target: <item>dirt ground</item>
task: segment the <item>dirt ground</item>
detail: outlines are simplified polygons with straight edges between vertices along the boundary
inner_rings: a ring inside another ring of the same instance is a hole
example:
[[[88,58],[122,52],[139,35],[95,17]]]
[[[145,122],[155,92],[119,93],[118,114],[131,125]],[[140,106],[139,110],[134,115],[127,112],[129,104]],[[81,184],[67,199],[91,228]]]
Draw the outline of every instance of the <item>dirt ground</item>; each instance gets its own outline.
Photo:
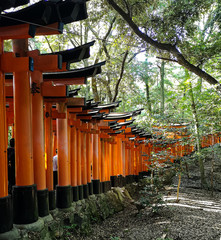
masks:
[[[153,215],[148,208],[140,210],[139,214],[137,208],[133,203],[129,203],[123,211],[118,213],[98,224],[92,225],[92,230],[89,236],[72,235],[64,239],[91,240],[141,240],[217,240],[221,240],[221,193],[215,192],[213,197],[211,197],[211,193],[205,190],[189,188],[180,188],[180,201],[176,204],[176,188],[171,188],[165,192],[164,200],[166,201],[166,206],[160,210],[159,214]]]
[[[81,240],[164,240],[221,240],[221,192],[218,188],[211,197],[211,191],[203,190],[200,187],[200,180],[198,170],[195,166],[191,168],[190,177],[184,176],[182,178],[179,198],[179,202],[176,202],[176,197],[177,177],[174,178],[173,184],[164,191],[164,196],[165,206],[156,215],[152,214],[149,208],[142,209],[139,213],[135,204],[130,202],[127,205],[123,211],[116,214],[100,223],[92,225],[92,230],[89,236],[71,235],[64,239]],[[221,147],[218,146],[219,153],[216,156],[217,173],[220,175],[221,154],[220,153]],[[210,160],[205,161],[206,171],[210,172]],[[220,177],[216,179],[217,184],[221,184]]]

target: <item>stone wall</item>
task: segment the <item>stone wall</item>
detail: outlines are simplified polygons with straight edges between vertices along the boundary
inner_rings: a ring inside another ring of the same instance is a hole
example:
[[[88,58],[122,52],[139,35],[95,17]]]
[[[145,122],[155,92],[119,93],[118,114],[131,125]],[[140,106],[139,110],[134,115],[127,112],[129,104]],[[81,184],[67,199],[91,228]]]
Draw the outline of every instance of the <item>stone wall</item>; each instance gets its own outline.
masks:
[[[98,222],[103,220],[117,212],[122,211],[126,204],[132,200],[127,190],[123,188],[116,187],[106,193],[98,194],[100,195],[91,195],[88,199],[84,199],[77,202],[73,202],[71,208],[65,209],[58,209],[51,211],[49,216],[43,218],[39,218],[37,222],[31,224],[25,225],[15,225],[12,231],[6,233],[0,234],[0,239],[8,240],[19,239],[27,240],[30,239],[38,239],[42,240],[57,239],[65,239],[66,235],[84,234],[88,234],[91,230],[91,226],[94,222]]]

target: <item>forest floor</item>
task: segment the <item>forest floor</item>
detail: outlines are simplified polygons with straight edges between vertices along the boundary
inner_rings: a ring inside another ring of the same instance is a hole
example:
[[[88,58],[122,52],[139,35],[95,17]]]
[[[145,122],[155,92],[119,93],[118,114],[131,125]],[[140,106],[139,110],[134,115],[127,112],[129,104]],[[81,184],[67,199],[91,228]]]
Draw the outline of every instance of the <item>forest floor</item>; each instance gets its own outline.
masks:
[[[88,240],[160,240],[221,240],[221,192],[218,190],[213,192],[213,196],[211,195],[211,191],[201,189],[199,185],[199,175],[196,167],[190,167],[190,177],[182,176],[182,182],[179,197],[179,202],[176,202],[177,186],[177,177],[174,177],[173,182],[170,186],[165,187],[165,189],[162,193],[165,204],[159,211],[157,214],[153,214],[149,208],[145,208],[138,212],[138,210],[134,202],[128,202],[128,203],[124,210],[108,218],[102,222],[92,225],[92,230],[89,236],[72,236],[67,239]],[[221,147],[217,147],[219,152],[216,156],[215,166],[216,164],[218,170],[221,157],[217,155],[221,152]],[[210,163],[206,156],[205,165],[206,171],[208,171]]]
[[[118,213],[98,224],[94,224],[92,227],[93,230],[89,236],[80,236],[71,238],[69,239],[96,240],[146,240],[221,240],[221,193],[215,192],[212,198],[210,192],[201,189],[185,188],[181,188],[180,197],[179,196],[180,201],[176,204],[176,189],[169,188],[167,196],[165,195],[166,206],[161,209],[158,214],[155,215],[151,214],[149,209],[144,209],[138,213],[136,206],[134,204],[128,203],[128,205],[123,211]]]

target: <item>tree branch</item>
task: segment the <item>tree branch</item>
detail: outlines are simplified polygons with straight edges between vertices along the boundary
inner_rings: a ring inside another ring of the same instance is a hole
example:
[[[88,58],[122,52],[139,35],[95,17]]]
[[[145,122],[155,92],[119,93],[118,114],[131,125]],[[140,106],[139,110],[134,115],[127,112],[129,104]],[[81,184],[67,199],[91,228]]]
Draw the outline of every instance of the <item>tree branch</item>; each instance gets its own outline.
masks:
[[[145,50],[142,50],[138,52],[133,54],[133,56],[129,59],[127,63],[129,63],[139,54],[143,52],[146,52],[146,48]]]
[[[119,85],[122,79],[124,71],[126,60],[126,59],[128,55],[129,51],[127,50],[125,53],[122,63],[121,67],[121,71],[120,76],[115,87],[115,94],[113,98],[112,102],[115,102],[119,91],[118,92],[119,88]]]
[[[127,13],[121,8],[120,8],[114,0],[107,0],[107,1],[122,17],[128,24],[135,33],[143,40],[152,46],[158,49],[169,52],[170,53],[177,59],[177,63],[179,64],[188,70],[194,73],[200,77],[204,79],[211,84],[219,84],[219,82],[209,74],[204,71],[201,69],[195,66],[185,59],[182,53],[177,49],[176,45],[158,42],[159,41],[154,40],[146,34],[142,32],[139,28],[133,21]]]
[[[51,51],[51,53],[55,53],[54,52],[50,44],[50,42],[46,36],[44,36],[47,43]]]
[[[156,58],[159,59],[169,61],[178,63],[178,61],[173,59],[166,58],[157,56]]]

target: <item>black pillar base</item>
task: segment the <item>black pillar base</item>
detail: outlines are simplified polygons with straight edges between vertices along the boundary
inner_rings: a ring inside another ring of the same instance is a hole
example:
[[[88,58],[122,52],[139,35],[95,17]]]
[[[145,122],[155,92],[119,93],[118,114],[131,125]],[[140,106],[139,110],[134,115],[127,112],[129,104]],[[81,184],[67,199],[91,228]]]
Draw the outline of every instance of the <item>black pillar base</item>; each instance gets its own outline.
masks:
[[[105,182],[100,182],[100,193],[105,193]]]
[[[56,203],[55,190],[50,191],[48,192],[49,194],[49,210],[54,210],[56,207]]]
[[[117,187],[118,185],[118,177],[116,176],[110,176],[111,184],[112,187]]]
[[[122,186],[125,186],[126,184],[126,177],[124,176],[122,176]]]
[[[130,182],[130,175],[127,175],[126,178],[126,184],[129,184]]]
[[[143,171],[143,176],[151,176],[151,171]]]
[[[75,202],[77,202],[79,199],[79,195],[78,186],[72,186],[73,200]]]
[[[134,182],[134,175],[127,175],[126,178],[126,183],[129,184]]]
[[[136,183],[137,182],[139,181],[139,175],[134,175],[134,179]]]
[[[37,193],[37,189],[35,183],[34,185],[26,186],[13,186],[13,192],[12,190],[13,196],[13,215],[14,223],[17,224],[29,224],[37,221],[38,219],[38,212]]]
[[[118,177],[118,185],[119,187],[123,187],[123,177],[124,176],[120,175]]]
[[[83,187],[83,198],[86,199],[87,199],[89,195],[89,191],[88,184],[84,184]]]
[[[90,182],[88,184],[89,191],[89,195],[93,195],[93,184],[94,183]]]
[[[100,194],[100,180],[98,179],[96,180],[92,180],[93,186],[93,193],[96,194]]]
[[[57,208],[59,208],[64,209],[62,208],[67,208],[71,207],[72,199],[72,189],[70,185],[66,186],[58,186],[57,184],[56,189],[56,204]]]
[[[79,196],[79,200],[82,200],[84,197],[83,189],[83,185],[79,185],[78,188]]]
[[[9,231],[13,228],[13,219],[12,202],[11,195],[9,195],[9,196],[1,198],[0,199],[0,233],[8,232]]]
[[[37,192],[38,208],[38,213],[40,217],[43,217],[49,215],[49,198],[48,189],[43,189],[45,190],[38,190]]]
[[[111,189],[111,181],[106,181],[106,185],[107,191],[110,191]]]
[[[106,182],[102,182],[103,192],[104,193],[105,193],[110,190],[111,190],[111,182],[109,181],[104,181]]]
[[[138,178],[141,179],[143,178],[143,172],[139,172],[138,174]]]

